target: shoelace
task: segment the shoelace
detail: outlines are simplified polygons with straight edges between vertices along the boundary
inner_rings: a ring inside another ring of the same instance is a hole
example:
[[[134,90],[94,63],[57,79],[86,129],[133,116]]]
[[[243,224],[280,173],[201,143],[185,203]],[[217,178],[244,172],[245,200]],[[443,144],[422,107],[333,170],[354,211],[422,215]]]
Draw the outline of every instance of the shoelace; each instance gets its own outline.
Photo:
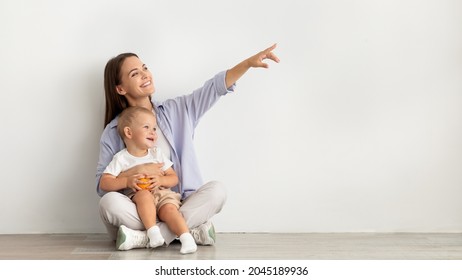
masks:
[[[203,226],[199,226],[199,227],[191,231],[191,235],[193,236],[194,240],[200,244],[204,243],[209,236],[208,235],[208,231],[204,229],[204,227]]]
[[[136,246],[145,246],[148,242],[148,238],[146,234],[133,234],[133,244]]]

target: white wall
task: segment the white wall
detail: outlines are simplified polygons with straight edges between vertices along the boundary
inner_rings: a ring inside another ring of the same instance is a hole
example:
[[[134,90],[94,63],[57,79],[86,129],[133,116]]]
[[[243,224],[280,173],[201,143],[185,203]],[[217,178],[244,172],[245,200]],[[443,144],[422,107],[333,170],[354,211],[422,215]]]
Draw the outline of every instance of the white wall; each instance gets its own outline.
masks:
[[[196,146],[204,176],[207,180],[218,179],[227,184],[229,197],[226,207],[214,220],[217,230],[227,232],[246,232],[441,231],[462,232],[462,2],[457,0],[329,1],[215,1],[121,1],[2,0],[0,4],[0,35],[2,43],[0,55],[1,176],[0,233],[38,233],[105,232],[98,214],[94,179],[104,112],[103,69],[107,60],[118,53],[128,51],[137,52],[154,73],[157,90],[154,98],[162,99],[188,93],[219,71],[232,66],[277,41],[280,64],[270,63],[270,69],[253,69],[240,80],[235,94],[223,98],[202,120],[196,132]]]

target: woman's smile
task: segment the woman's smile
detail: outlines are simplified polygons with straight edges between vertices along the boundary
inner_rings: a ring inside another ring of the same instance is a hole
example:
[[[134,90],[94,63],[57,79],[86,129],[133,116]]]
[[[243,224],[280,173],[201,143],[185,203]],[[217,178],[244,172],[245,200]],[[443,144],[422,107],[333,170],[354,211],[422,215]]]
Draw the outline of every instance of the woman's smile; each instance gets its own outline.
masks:
[[[144,87],[142,88],[150,86],[152,84],[150,80],[146,82],[141,85],[141,87]]]

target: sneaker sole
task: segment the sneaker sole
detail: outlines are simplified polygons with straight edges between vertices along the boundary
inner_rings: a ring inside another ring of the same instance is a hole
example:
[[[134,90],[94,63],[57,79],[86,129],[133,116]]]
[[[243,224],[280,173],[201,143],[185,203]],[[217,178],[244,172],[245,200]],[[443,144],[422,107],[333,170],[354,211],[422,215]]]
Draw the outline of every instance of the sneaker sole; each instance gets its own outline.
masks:
[[[208,234],[209,236],[212,240],[210,244],[207,245],[213,245],[215,243],[216,239],[216,235],[215,230],[213,225],[213,223],[208,231]]]
[[[117,249],[120,250],[127,250],[124,248],[122,248],[122,246],[125,242],[126,240],[126,236],[122,229],[123,228],[119,228],[117,235],[116,246]]]

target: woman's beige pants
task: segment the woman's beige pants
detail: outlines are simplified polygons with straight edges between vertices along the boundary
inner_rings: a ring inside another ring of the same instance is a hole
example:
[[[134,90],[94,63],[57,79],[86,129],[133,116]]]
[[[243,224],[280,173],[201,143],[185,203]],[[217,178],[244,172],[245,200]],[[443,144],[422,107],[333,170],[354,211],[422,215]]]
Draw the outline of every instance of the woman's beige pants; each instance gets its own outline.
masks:
[[[184,217],[188,227],[192,229],[208,221],[215,215],[220,212],[226,200],[226,192],[222,183],[216,181],[212,181],[205,184],[183,201],[180,210]],[[117,232],[120,225],[124,225],[131,229],[144,231],[145,229],[138,215],[135,204],[126,196],[118,192],[109,192],[100,199],[99,207],[102,220],[107,229],[109,235],[112,240],[116,240],[117,236]],[[170,243],[177,237],[168,228],[166,224],[162,222],[158,222],[161,233],[165,240],[166,244]]]

